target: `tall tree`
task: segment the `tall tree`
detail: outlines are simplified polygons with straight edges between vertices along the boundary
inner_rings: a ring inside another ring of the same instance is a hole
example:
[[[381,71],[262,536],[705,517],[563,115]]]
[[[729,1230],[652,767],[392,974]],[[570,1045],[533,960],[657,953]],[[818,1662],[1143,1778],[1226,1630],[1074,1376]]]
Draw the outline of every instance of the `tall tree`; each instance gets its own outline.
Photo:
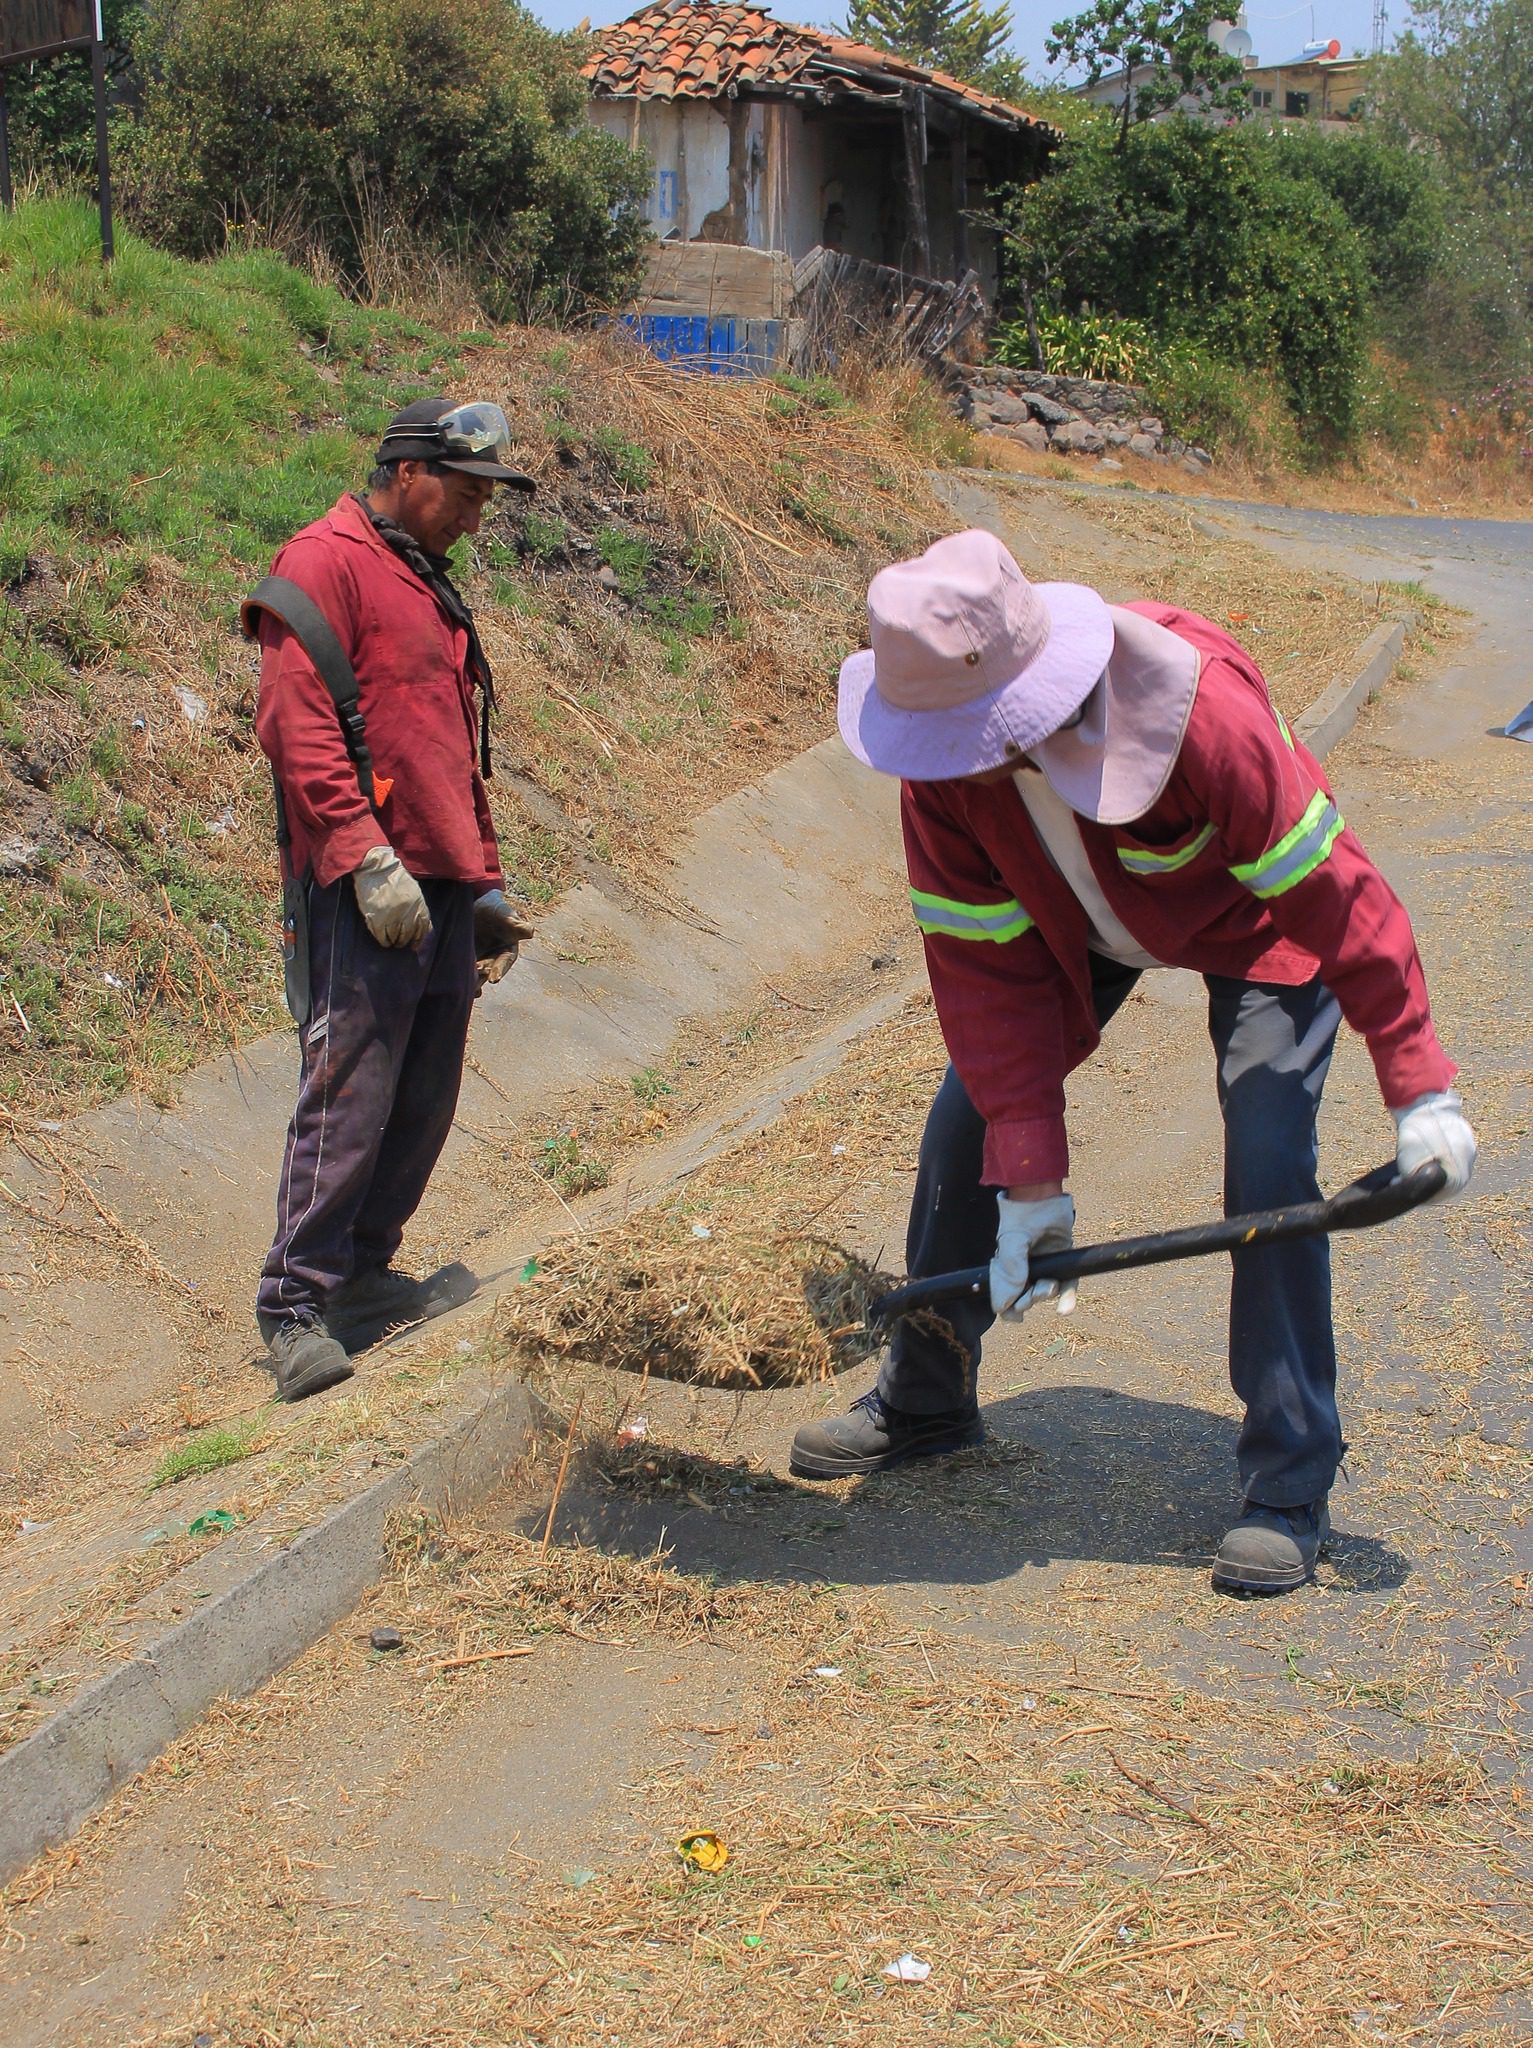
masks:
[[[1412,0],[1412,21],[1393,53],[1379,61],[1374,90],[1384,126],[1415,146],[1429,149],[1456,180],[1505,199],[1507,185],[1523,197],[1533,196],[1533,0]]]
[[[1130,126],[1172,108],[1183,96],[1195,96],[1205,107],[1239,116],[1250,104],[1240,83],[1243,64],[1209,39],[1213,22],[1229,18],[1229,0],[1110,0],[1097,0],[1086,12],[1055,23],[1045,45],[1050,61],[1085,68],[1088,87],[1121,70],[1123,76],[1118,147],[1125,147]]]
[[[847,36],[930,69],[941,70],[1004,99],[1014,99],[1027,90],[1022,64],[1009,47],[1014,27],[1010,5],[986,8],[981,0],[852,0],[845,26]]]

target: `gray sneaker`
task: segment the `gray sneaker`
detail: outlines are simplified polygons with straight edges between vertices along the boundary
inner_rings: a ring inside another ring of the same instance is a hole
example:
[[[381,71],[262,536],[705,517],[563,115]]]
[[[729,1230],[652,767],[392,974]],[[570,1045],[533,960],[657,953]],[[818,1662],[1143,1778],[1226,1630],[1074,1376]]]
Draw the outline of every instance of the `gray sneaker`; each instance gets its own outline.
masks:
[[[1313,1579],[1318,1555],[1330,1539],[1331,1527],[1326,1495],[1311,1503],[1280,1509],[1249,1500],[1240,1519],[1225,1536],[1213,1565],[1212,1582],[1215,1589],[1240,1596],[1273,1594],[1295,1589]]]
[[[390,1267],[374,1266],[356,1273],[325,1299],[324,1325],[336,1339],[352,1350],[364,1348],[386,1333],[428,1320],[471,1299],[478,1289],[478,1279],[465,1265],[451,1264],[420,1280]]]
[[[797,1433],[791,1446],[789,1472],[810,1479],[834,1479],[885,1469],[915,1457],[947,1454],[983,1442],[986,1430],[977,1410],[962,1414],[912,1415],[889,1408],[874,1389],[860,1398],[847,1415],[805,1425]]]
[[[354,1369],[344,1349],[312,1312],[296,1314],[280,1321],[262,1314],[258,1319],[262,1336],[266,1340],[270,1365],[276,1378],[278,1398],[289,1403],[300,1401],[352,1376]]]

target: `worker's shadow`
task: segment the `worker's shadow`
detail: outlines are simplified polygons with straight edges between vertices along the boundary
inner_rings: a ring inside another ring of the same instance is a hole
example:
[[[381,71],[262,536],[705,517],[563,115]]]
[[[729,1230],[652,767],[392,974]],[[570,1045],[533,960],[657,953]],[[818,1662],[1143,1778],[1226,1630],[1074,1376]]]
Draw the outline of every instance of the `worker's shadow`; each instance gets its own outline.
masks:
[[[1233,1420],[1207,1410],[1087,1386],[1042,1386],[987,1406],[988,1444],[953,1457],[922,1460],[853,1482],[832,1485],[755,1483],[737,1465],[660,1453],[656,1472],[646,1474],[642,1460],[589,1471],[560,1506],[558,1537],[649,1557],[662,1537],[673,1567],[735,1580],[786,1578],[870,1585],[894,1582],[978,1586],[1037,1571],[1040,1592],[1066,1567],[1086,1561],[1205,1570],[1238,1509]],[[1410,1575],[1410,1562],[1389,1544],[1348,1530],[1345,1491],[1331,1499],[1335,1529],[1326,1576],[1335,1589],[1366,1594],[1397,1588]]]

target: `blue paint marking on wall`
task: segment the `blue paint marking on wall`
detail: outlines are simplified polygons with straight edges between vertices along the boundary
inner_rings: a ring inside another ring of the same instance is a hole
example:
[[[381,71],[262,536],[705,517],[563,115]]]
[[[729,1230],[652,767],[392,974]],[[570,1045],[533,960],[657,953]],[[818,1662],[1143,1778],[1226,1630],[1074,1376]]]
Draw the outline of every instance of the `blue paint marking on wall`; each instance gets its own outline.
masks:
[[[753,376],[769,375],[782,352],[784,323],[778,320],[746,321],[720,316],[631,314],[622,316],[622,323],[648,349],[663,361],[673,362],[680,368],[710,375]]]
[[[660,170],[657,175],[657,219],[662,222],[671,222],[676,218],[678,193],[678,173],[673,170]]]

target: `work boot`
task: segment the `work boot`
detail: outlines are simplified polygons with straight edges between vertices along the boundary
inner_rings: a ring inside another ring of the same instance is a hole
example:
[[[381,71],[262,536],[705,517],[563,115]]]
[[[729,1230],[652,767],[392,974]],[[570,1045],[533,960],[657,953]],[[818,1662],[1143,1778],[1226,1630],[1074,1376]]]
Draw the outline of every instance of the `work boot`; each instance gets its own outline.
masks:
[[[912,1458],[950,1453],[983,1442],[986,1431],[977,1411],[917,1416],[887,1407],[875,1388],[859,1399],[848,1414],[827,1421],[808,1423],[796,1433],[790,1452],[790,1473],[808,1479],[832,1479],[885,1469]]]
[[[313,1311],[297,1312],[282,1320],[263,1314],[257,1317],[261,1334],[267,1345],[270,1365],[275,1375],[279,1399],[293,1404],[352,1376],[354,1369],[344,1350]]]
[[[1330,1539],[1331,1528],[1326,1495],[1311,1503],[1280,1509],[1249,1500],[1239,1521],[1225,1536],[1213,1565],[1212,1582],[1215,1589],[1239,1596],[1272,1594],[1292,1590],[1313,1579],[1318,1555]]]
[[[386,1333],[428,1320],[468,1301],[478,1289],[477,1277],[464,1265],[453,1263],[420,1280],[389,1266],[375,1266],[360,1270],[325,1298],[324,1322],[331,1335],[352,1350],[363,1348]]]

